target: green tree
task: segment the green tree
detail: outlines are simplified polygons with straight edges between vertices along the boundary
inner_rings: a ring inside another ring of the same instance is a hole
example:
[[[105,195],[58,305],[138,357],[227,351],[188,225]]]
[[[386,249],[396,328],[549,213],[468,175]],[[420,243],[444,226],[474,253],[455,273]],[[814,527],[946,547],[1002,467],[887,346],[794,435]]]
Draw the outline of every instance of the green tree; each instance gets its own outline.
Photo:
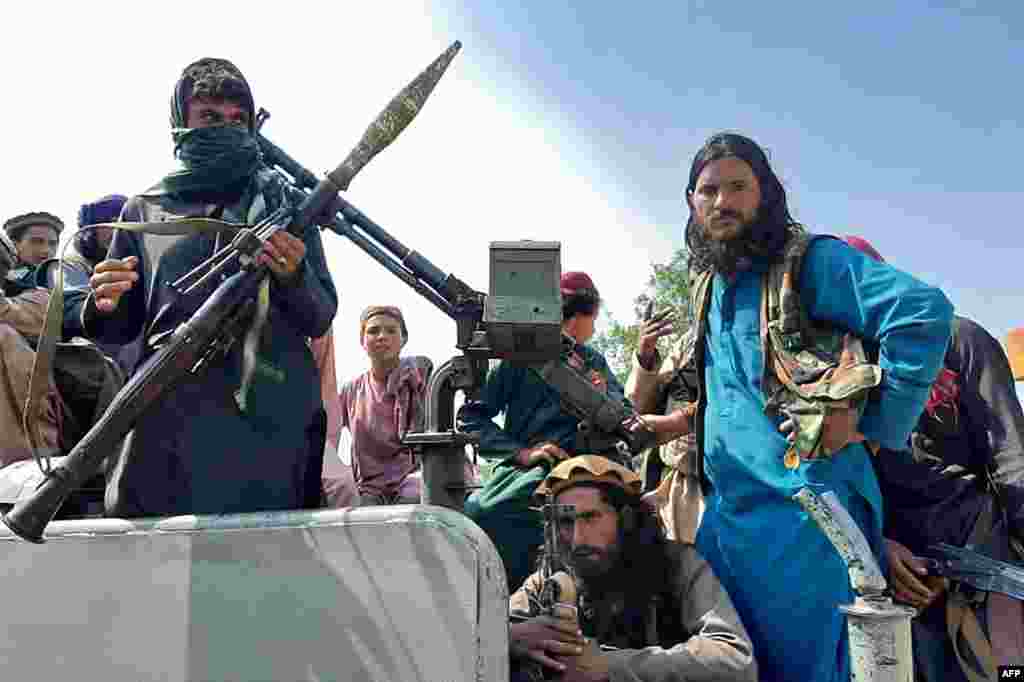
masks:
[[[644,314],[649,303],[653,300],[655,312],[670,308],[675,310],[674,334],[659,341],[659,350],[663,357],[667,350],[687,329],[691,320],[689,308],[689,291],[687,271],[688,255],[685,249],[678,249],[667,263],[660,264],[654,263],[644,289],[634,300],[634,320],[632,324],[623,324],[607,311],[602,313],[606,321],[606,330],[595,334],[590,345],[605,355],[612,369],[623,384],[627,379],[638,344]]]

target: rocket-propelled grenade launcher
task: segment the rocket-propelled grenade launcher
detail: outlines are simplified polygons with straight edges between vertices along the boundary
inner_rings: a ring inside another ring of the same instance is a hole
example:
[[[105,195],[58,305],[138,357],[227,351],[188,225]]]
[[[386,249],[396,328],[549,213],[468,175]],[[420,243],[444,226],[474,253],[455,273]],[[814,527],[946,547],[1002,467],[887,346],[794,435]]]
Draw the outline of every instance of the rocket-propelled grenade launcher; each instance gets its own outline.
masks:
[[[213,358],[226,352],[245,332],[258,291],[269,272],[268,268],[243,257],[252,255],[253,236],[263,240],[279,228],[301,237],[308,227],[331,219],[337,212],[338,191],[345,189],[370,159],[385,148],[415,117],[462,44],[457,41],[397,95],[367,130],[360,142],[342,163],[322,180],[314,180],[309,190],[296,196],[296,211],[287,214],[275,213],[268,222],[247,231],[231,247],[243,258],[244,268],[224,281],[187,321],[179,326],[161,348],[141,365],[118,394],[105,414],[75,446],[59,465],[47,472],[43,481],[30,497],[17,503],[3,518],[3,522],[19,537],[37,543],[43,542],[43,532],[66,498],[95,473],[120,440],[163,394],[189,374],[197,374]],[[211,270],[225,261],[209,262]]]
[[[456,322],[458,356],[441,366],[431,378],[427,399],[428,432],[408,435],[405,441],[425,454],[442,454],[446,457],[424,457],[424,503],[440,504],[461,510],[466,487],[460,453],[473,436],[454,432],[454,397],[459,389],[473,399],[482,385],[490,358],[542,365],[561,364],[560,244],[552,242],[498,242],[491,246],[491,296],[475,290],[396,239],[340,195],[371,159],[390,144],[415,117],[462,45],[456,41],[393,99],[370,126],[343,162],[320,180],[259,132],[270,113],[260,109],[256,134],[264,162],[291,177],[289,189],[293,212],[276,213],[263,224],[241,231],[226,254],[218,254],[207,263],[206,273],[188,273],[199,278],[191,287],[178,289],[184,300],[232,257],[239,257],[245,268],[223,282],[186,322],[177,328],[159,351],[142,364],[112,402],[111,407],[57,467],[52,468],[32,496],[16,504],[2,519],[19,538],[43,543],[43,532],[66,498],[94,474],[118,442],[167,390],[188,374],[198,374],[210,362],[223,355],[244,336],[258,292],[269,271],[253,259],[266,237],[282,228],[300,237],[311,224],[342,234]],[[595,418],[597,430],[606,425],[609,399],[584,381],[564,382],[571,390],[559,392],[578,414]],[[650,432],[619,429],[615,437],[637,453],[651,441]]]

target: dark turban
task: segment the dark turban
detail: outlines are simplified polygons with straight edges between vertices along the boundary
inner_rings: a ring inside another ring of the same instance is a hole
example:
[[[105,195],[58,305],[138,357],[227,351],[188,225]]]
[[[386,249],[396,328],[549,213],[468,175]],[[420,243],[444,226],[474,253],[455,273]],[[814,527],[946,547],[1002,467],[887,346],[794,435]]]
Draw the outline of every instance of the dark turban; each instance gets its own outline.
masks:
[[[64,225],[62,220],[56,216],[47,212],[32,212],[16,216],[6,221],[4,225],[4,231],[16,242],[21,239],[22,235],[29,227],[37,225],[43,225],[52,228],[59,235],[63,229]]]
[[[186,67],[176,85],[171,104],[171,125],[175,128],[186,128],[188,102],[195,96],[230,100],[242,104],[249,114],[249,128],[251,133],[254,129],[255,121],[254,100],[248,83],[238,68],[228,60],[208,57],[199,60]]]

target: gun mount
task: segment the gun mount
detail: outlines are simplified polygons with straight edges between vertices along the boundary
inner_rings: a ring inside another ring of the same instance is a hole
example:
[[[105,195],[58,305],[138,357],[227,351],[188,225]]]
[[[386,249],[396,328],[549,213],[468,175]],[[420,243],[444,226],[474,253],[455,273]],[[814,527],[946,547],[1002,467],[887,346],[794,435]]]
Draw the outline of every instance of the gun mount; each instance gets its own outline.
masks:
[[[629,450],[638,451],[649,445],[654,435],[621,428],[622,421],[631,415],[620,405],[612,405],[609,399],[564,365],[565,348],[561,331],[560,243],[536,241],[499,241],[490,243],[490,288],[486,294],[474,289],[452,274],[446,274],[421,254],[405,245],[338,194],[321,226],[348,239],[455,322],[457,355],[441,365],[430,379],[426,404],[427,432],[407,434],[403,442],[415,448],[423,460],[423,502],[461,510],[467,489],[461,457],[473,436],[456,431],[454,407],[456,394],[461,391],[468,400],[477,399],[491,358],[533,365],[544,379],[562,395],[564,404],[585,423],[583,431],[592,442],[627,441]],[[257,115],[257,137],[265,162],[290,176],[297,201],[317,186],[318,178],[263,135],[262,126],[271,115],[263,108]],[[596,432],[608,435],[597,441]]]

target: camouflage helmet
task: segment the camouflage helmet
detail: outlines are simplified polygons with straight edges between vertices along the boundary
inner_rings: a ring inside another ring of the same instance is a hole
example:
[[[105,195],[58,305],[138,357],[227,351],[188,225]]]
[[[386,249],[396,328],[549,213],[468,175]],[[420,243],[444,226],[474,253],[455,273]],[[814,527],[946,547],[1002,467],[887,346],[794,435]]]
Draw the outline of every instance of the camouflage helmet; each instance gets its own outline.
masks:
[[[631,495],[637,495],[641,493],[642,482],[640,476],[625,467],[602,456],[594,455],[580,455],[568,459],[558,464],[548,475],[537,489],[536,495],[556,495],[571,487],[582,483],[605,484],[618,488]]]
[[[0,273],[5,273],[15,267],[18,261],[17,249],[14,242],[6,231],[0,231]]]

